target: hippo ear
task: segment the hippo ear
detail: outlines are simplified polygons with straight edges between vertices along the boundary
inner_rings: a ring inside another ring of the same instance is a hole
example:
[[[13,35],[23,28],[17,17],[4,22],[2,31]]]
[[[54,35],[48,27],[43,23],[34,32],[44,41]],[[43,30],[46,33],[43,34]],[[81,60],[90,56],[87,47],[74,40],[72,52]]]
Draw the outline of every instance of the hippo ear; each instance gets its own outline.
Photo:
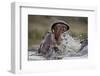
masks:
[[[69,26],[67,26],[67,30],[69,30]]]
[[[51,28],[51,31],[54,32],[54,28],[55,24],[53,24]]]
[[[51,31],[54,32],[54,29]]]

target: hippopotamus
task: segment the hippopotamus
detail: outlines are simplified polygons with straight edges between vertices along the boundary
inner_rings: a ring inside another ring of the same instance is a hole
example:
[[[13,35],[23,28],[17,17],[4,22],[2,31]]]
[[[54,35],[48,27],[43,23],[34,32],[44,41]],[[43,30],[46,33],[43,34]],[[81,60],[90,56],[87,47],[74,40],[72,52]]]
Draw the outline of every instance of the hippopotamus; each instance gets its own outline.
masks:
[[[40,46],[38,50],[38,54],[39,53],[47,59],[61,59],[66,56],[68,55],[69,56],[73,55],[71,54],[76,54],[82,50],[83,50],[86,45],[87,47],[87,41],[82,41],[84,42],[77,41],[71,36],[70,36],[68,32],[70,28],[70,26],[67,22],[63,21],[59,20],[61,21],[55,21],[51,26],[51,31],[46,33],[40,44]],[[70,52],[70,55],[67,54]]]

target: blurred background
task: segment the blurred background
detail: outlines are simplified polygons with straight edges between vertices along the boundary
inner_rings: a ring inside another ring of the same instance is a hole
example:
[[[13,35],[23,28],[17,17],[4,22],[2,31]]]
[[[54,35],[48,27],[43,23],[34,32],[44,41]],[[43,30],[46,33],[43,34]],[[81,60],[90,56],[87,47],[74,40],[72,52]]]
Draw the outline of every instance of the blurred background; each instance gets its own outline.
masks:
[[[49,16],[35,15],[28,15],[28,49],[31,48],[35,48],[39,47],[39,45],[44,35],[49,31],[51,31],[51,26],[54,21],[58,20],[62,20],[66,22],[70,25],[70,28],[69,33],[73,38],[78,39],[81,41],[82,40],[88,38],[88,18],[86,17],[76,17],[62,16]]]

